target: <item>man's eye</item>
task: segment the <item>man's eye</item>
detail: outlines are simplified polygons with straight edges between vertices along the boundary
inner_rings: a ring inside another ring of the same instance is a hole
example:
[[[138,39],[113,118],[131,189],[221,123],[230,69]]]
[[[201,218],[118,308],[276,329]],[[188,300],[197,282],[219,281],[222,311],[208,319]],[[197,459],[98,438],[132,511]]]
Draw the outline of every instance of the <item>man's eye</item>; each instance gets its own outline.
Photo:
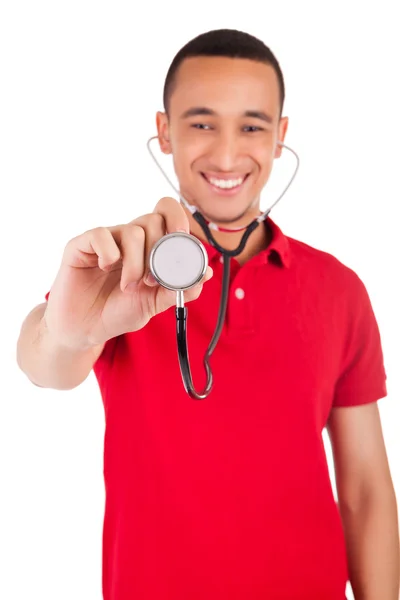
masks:
[[[196,123],[192,124],[192,127],[198,129],[206,129],[210,127],[210,126],[203,123]]]
[[[264,130],[260,127],[254,126],[245,126],[244,129],[245,131],[250,132],[256,132]]]

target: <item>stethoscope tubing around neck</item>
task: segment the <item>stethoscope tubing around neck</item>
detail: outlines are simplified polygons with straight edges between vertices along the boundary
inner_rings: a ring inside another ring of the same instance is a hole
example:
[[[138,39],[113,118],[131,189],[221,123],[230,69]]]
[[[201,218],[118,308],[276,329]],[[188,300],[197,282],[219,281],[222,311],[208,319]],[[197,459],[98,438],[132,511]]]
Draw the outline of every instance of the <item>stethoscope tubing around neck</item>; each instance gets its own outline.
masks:
[[[236,249],[230,250],[225,249],[217,242],[212,234],[211,230],[217,231],[221,229],[217,225],[206,220],[197,207],[189,203],[179,190],[173,183],[155,156],[151,148],[151,142],[160,138],[158,136],[154,136],[148,139],[147,146],[148,150],[155,163],[166,180],[193,217],[200,225],[209,243],[222,254],[227,256],[234,257],[238,255],[243,251],[247,241],[252,232],[266,219],[272,210],[288,190],[297,174],[300,164],[300,160],[298,155],[292,148],[278,140],[277,144],[291,152],[296,157],[296,165],[293,173],[288,183],[282,192],[272,205],[260,215],[253,220],[245,229],[245,231]],[[228,231],[233,233],[242,230],[243,228],[234,228]]]
[[[204,358],[204,364],[207,380],[202,392],[196,392],[192,380],[187,343],[187,308],[183,303],[183,293],[178,292],[177,296],[176,319],[176,326],[178,353],[181,374],[185,390],[192,399],[199,400],[205,399],[211,391],[213,384],[213,376],[209,361],[211,355],[215,348],[222,331],[227,307],[230,275],[230,259],[240,254],[244,249],[250,235],[268,216],[272,210],[284,195],[292,183],[298,171],[300,163],[299,157],[293,149],[281,142],[276,143],[289,151],[296,157],[296,167],[287,185],[274,203],[266,210],[252,221],[248,226],[229,230],[234,233],[246,229],[236,249],[228,250],[220,245],[213,236],[211,230],[221,231],[217,225],[208,221],[195,206],[191,205],[176,187],[170,179],[156,158],[151,148],[151,142],[159,138],[155,135],[148,140],[147,145],[149,152],[158,168],[181,201],[201,227],[209,243],[220,252],[223,257],[224,267],[221,298],[216,328]]]

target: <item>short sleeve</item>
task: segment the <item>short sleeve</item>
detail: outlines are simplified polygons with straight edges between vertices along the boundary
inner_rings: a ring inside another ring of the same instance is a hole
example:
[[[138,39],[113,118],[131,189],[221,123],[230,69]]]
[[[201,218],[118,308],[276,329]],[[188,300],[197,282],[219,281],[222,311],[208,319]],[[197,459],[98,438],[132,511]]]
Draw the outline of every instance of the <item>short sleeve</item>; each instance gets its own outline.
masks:
[[[342,364],[336,385],[333,406],[338,407],[354,406],[378,401],[387,395],[386,375],[383,352],[379,328],[369,295],[364,284],[357,275],[353,274],[346,293],[347,301],[347,311],[345,339]]]

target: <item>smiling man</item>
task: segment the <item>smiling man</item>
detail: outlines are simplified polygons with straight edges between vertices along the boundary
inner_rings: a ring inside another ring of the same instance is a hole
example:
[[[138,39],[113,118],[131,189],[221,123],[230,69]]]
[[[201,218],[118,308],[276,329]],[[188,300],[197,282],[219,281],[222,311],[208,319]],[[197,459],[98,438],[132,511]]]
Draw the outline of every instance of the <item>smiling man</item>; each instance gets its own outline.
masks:
[[[148,257],[155,242],[168,231],[189,230],[204,242],[214,274],[191,305],[188,337],[194,381],[200,386],[204,379],[203,358],[217,321],[223,267],[219,253],[207,241],[191,213],[174,199],[164,198],[152,213],[122,227],[96,228],[68,242],[62,264],[47,301],[26,318],[19,341],[19,365],[37,385],[67,390],[77,385],[94,369],[101,389],[106,418],[104,465],[106,500],[103,545],[103,599],[107,600],[344,600],[347,581],[351,581],[356,600],[397,600],[399,588],[399,540],[396,501],[385,449],[377,402],[386,395],[386,376],[379,331],[366,288],[355,272],[331,255],[285,235],[270,217],[253,231],[242,253],[233,260],[225,325],[211,360],[215,384],[209,397],[200,402],[189,399],[182,386],[176,349],[174,299],[149,278]],[[244,227],[260,214],[260,195],[281,152],[289,121],[282,113],[286,91],[277,59],[260,40],[237,30],[210,31],[189,42],[174,58],[165,81],[164,111],[156,114],[160,149],[172,158],[182,195],[212,222],[227,230]],[[339,505],[335,503],[322,436],[327,427],[333,448]],[[237,248],[243,232],[216,231],[216,240],[227,249]]]
[[[239,259],[233,280],[226,339],[220,350],[218,397],[209,401],[214,417],[205,430],[209,433],[200,472],[201,494],[191,500],[195,515],[211,512],[198,533],[196,523],[187,524],[193,545],[187,554],[199,568],[188,565],[192,580],[200,576],[198,598],[344,599],[346,578],[350,578],[356,599],[396,600],[399,593],[399,554],[397,508],[382,435],[377,400],[386,395],[386,378],[378,329],[367,293],[358,277],[332,257],[286,237],[269,218],[266,227],[256,229]],[[260,213],[260,195],[282,150],[277,142],[284,142],[289,119],[282,116],[285,91],[283,75],[276,57],[260,40],[236,31],[213,31],[192,40],[174,57],[164,87],[165,112],[156,115],[161,149],[172,155],[182,195],[212,222],[233,227],[245,226]],[[340,522],[328,480],[321,435],[326,426],[332,443],[341,518]],[[229,249],[237,248],[241,233],[219,233],[218,242]],[[188,213],[192,231],[205,242],[203,231]],[[214,250],[208,247],[217,276],[221,275]],[[214,430],[216,414],[220,420],[218,432]],[[192,554],[198,546],[206,556]],[[198,431],[192,443],[199,444]]]
[[[173,154],[174,165],[183,197],[200,208],[202,213],[216,223],[231,224],[235,227],[245,225],[260,212],[260,194],[269,177],[275,159],[282,151],[275,146],[278,140],[283,143],[289,119],[280,117],[284,94],[284,82],[277,62],[268,50],[263,50],[269,61],[260,59],[260,48],[251,37],[235,39],[234,33],[217,34],[201,37],[186,46],[174,59],[167,75],[164,91],[165,112],[157,114],[157,124],[162,151]],[[234,248],[237,244],[238,236],[228,234],[223,241]],[[254,246],[256,236],[264,237],[268,231],[262,228],[251,237]],[[231,58],[242,51],[240,42],[247,46],[242,58]]]

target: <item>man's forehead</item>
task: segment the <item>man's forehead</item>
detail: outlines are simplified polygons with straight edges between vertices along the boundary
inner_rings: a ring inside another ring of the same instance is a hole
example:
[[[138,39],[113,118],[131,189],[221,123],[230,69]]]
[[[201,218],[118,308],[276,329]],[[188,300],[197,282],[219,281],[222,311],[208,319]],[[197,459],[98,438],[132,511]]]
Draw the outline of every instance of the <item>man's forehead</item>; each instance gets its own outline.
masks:
[[[217,113],[221,113],[230,106],[236,105],[240,112],[247,110],[256,110],[263,111],[269,114],[274,111],[275,104],[279,106],[279,87],[277,78],[272,67],[266,64],[246,59],[233,59],[222,57],[195,57],[184,60],[177,72],[171,95],[171,109],[174,105],[182,112],[195,107],[204,106],[213,110]]]
[[[237,76],[241,75],[251,77],[257,75],[262,78],[277,78],[272,66],[260,61],[244,58],[236,58],[220,56],[198,56],[194,57],[189,57],[183,60],[176,73],[176,80],[181,79],[193,79],[200,71],[204,77],[211,79],[215,77]]]

